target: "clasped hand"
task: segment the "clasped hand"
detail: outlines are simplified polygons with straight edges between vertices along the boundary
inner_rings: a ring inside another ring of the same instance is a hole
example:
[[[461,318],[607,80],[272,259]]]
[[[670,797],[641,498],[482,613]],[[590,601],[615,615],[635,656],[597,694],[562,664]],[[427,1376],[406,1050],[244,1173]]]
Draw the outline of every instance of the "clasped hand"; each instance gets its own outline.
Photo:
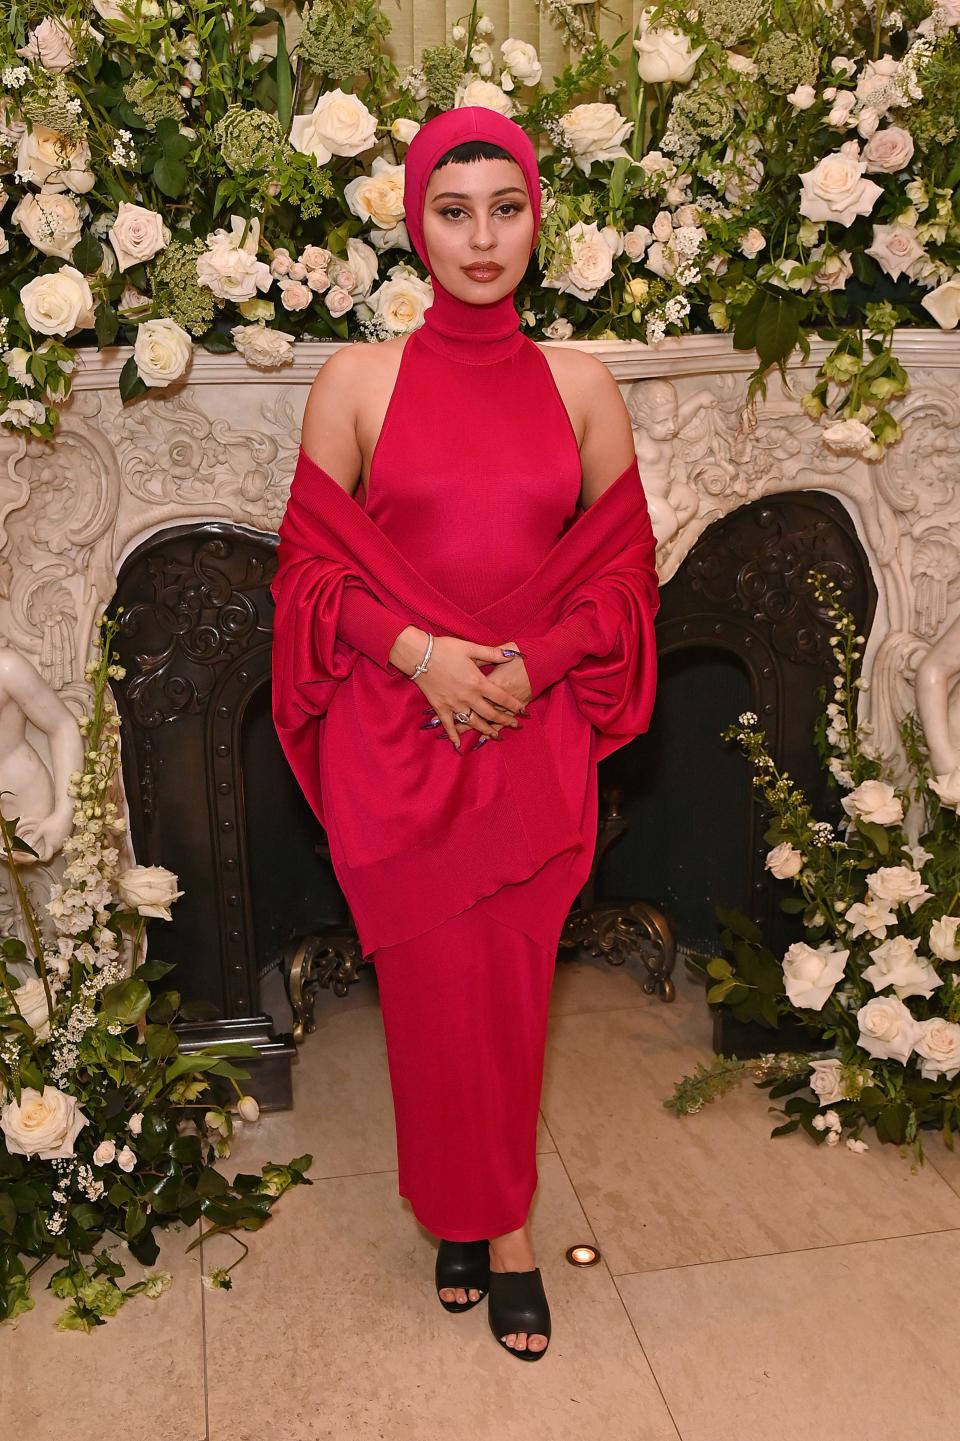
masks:
[[[459,750],[461,731],[473,729],[488,737],[499,739],[502,727],[520,728],[518,717],[532,697],[532,690],[522,656],[507,658],[501,654],[503,649],[519,649],[515,642],[506,641],[500,646],[488,646],[451,636],[435,637],[433,650],[427,670],[415,681],[429,702],[424,713],[433,712],[434,718],[425,722],[425,728],[436,728],[436,735],[445,734]],[[469,713],[468,722],[457,722],[453,712]],[[485,673],[480,667],[490,664],[495,668]]]

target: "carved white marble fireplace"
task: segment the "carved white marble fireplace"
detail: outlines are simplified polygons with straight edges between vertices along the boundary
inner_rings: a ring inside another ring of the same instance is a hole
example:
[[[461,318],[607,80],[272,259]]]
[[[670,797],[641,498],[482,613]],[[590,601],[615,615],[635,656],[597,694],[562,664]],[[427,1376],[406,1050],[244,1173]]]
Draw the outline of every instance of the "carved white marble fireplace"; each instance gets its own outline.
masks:
[[[913,706],[916,671],[948,693],[960,629],[960,334],[903,330],[895,344],[913,387],[896,411],[905,435],[878,463],[833,453],[821,443],[822,427],[802,414],[797,403],[826,347],[814,340],[808,366],[788,369],[789,395],[776,373],[768,381],[767,398],[746,404],[746,379],[756,362],[754,352],[736,353],[728,337],[681,337],[651,348],[635,343],[584,343],[606,362],[619,382],[634,423],[638,455],[658,534],[661,581],[668,582],[706,529],[750,501],[791,492],[825,492],[839,500],[851,518],[877,587],[877,605],[863,667],[870,684],[862,703],[883,753],[898,755],[898,719]],[[130,350],[85,351],[53,445],[0,431],[0,633],[75,716],[84,708],[87,690],[83,677],[97,614],[116,597],[118,574],[130,555],[159,532],[183,533],[217,521],[249,535],[256,567],[256,545],[272,545],[294,469],[307,388],[332,347],[313,342],[296,346],[295,362],[279,371],[256,371],[237,356],[196,355],[185,382],[122,406],[116,383]],[[289,1039],[271,1036],[254,993],[246,992],[229,1007],[236,1035],[258,1040],[280,1066],[289,1061]],[[960,713],[952,730],[946,719],[936,735],[936,768],[947,771],[960,760]],[[27,739],[52,775],[56,773],[50,733],[27,721]],[[58,854],[31,870],[30,886],[39,900],[63,864]],[[216,854],[228,866],[229,816]],[[13,926],[11,897],[0,895],[4,925]],[[163,856],[137,856],[138,861],[164,863]]]

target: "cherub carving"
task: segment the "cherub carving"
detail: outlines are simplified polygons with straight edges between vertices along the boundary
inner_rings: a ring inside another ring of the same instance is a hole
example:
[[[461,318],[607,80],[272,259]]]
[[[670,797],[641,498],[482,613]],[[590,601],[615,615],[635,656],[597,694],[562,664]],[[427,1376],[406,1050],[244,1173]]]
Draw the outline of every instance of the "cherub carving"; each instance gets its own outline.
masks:
[[[697,513],[699,498],[695,489],[683,480],[672,481],[673,448],[665,443],[674,440],[702,409],[717,405],[719,397],[704,387],[679,402],[674,384],[662,379],[637,382],[629,388],[626,403],[634,428],[634,443],[653,528],[659,546],[668,541]]]
[[[19,816],[18,834],[37,851],[41,862],[47,862],[58,851],[72,828],[73,802],[67,791],[71,773],[83,768],[84,744],[76,719],[54,690],[27,659],[0,637],[0,792],[0,811],[8,820]],[[26,736],[27,722],[48,737],[53,774]],[[17,861],[32,861],[32,857],[20,851]]]

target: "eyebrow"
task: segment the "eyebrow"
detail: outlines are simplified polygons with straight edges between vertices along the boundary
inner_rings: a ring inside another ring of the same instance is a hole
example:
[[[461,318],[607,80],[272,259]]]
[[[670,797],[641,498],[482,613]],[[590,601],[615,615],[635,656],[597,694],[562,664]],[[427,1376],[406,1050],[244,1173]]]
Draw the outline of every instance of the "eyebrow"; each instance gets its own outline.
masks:
[[[524,194],[524,192],[520,187],[514,186],[507,186],[492,192],[491,199],[506,194],[514,193]],[[471,199],[471,196],[462,192],[448,192],[437,193],[433,198],[435,200],[446,198]]]

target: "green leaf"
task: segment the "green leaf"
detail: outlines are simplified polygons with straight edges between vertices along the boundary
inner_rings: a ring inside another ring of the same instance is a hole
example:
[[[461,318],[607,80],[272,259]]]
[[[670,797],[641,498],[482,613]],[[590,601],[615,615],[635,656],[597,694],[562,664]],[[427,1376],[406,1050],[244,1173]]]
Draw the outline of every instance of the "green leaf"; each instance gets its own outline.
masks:
[[[162,193],[170,198],[177,198],[182,194],[186,184],[187,175],[186,168],[180,160],[170,160],[166,156],[162,156],[155,165],[152,173],[154,182]]]
[[[706,968],[707,973],[713,978],[718,980],[728,978],[732,976],[732,968],[728,960],[721,956],[715,956],[707,963]]]
[[[293,103],[293,75],[287,49],[284,21],[281,17],[278,21],[277,30],[276,76],[277,96],[277,116],[285,133],[289,130]]]
[[[132,977],[107,987],[101,993],[104,1013],[126,1025],[133,1024],[144,1015],[151,1000],[151,995],[148,985],[137,979]]]
[[[857,822],[857,828],[875,847],[882,856],[886,856],[889,852],[890,842],[889,834],[884,827],[876,823],[859,818]]]
[[[799,316],[796,302],[788,296],[778,297],[768,297],[758,317],[756,327],[755,347],[760,358],[767,365],[784,362],[795,346],[799,329]]]
[[[779,904],[782,911],[788,914],[800,914],[806,907],[807,903],[805,899],[801,897],[788,897],[780,900]]]
[[[200,338],[199,344],[210,353],[221,354],[231,353],[235,351],[235,346],[232,337],[212,329]]]
[[[715,902],[713,909],[720,923],[744,939],[759,944],[762,939],[761,931],[755,922],[744,914]]]
[[[119,379],[119,391],[123,402],[125,403],[144,393],[148,388],[140,376],[138,370],[135,356],[131,355],[122,368]]]
[[[100,268],[103,262],[103,253],[101,243],[88,230],[74,247],[71,253],[71,263],[85,275],[93,274]]]
[[[97,307],[95,314],[95,330],[97,338],[98,347],[102,349],[112,344],[116,337],[120,327],[120,319],[108,304],[102,304]]]

